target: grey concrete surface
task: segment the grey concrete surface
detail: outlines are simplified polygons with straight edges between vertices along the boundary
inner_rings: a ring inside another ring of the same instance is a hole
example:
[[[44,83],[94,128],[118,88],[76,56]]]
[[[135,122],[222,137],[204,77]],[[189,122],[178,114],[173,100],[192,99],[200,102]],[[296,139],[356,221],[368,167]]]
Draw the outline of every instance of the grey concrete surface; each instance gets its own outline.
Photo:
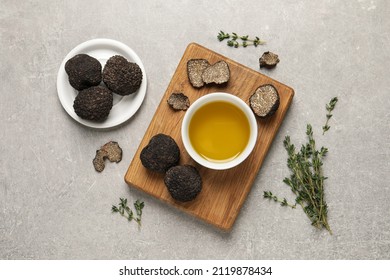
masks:
[[[387,0],[263,1],[136,1],[132,0],[110,1],[22,1],[0,0],[0,75],[1,83],[0,118],[0,259],[390,259],[390,116],[389,81],[390,8]],[[184,51],[189,42],[196,42],[293,87],[296,93],[293,103],[261,169],[231,233],[224,233],[127,186],[123,178],[127,168]],[[86,128],[75,122],[63,109],[57,96],[56,77],[61,61],[72,48],[82,42],[94,38],[109,38],[119,40],[134,49],[143,60],[149,81],[146,98],[138,113],[130,120],[118,128],[102,131]],[[329,208],[329,222],[334,232],[332,236],[311,226],[303,211],[283,208],[262,198],[263,190],[269,190],[289,199],[294,198],[282,181],[288,174],[283,139],[288,134],[297,145],[305,141],[305,123],[312,123],[318,143],[326,145],[330,151],[324,166],[325,173],[329,178],[326,182],[326,197]],[[137,199],[145,200],[142,230],[111,213],[111,205],[117,203],[119,197],[127,197],[131,202]],[[123,160],[118,164],[109,164],[101,175],[94,171],[91,162],[96,149],[109,140],[118,141],[124,150]],[[233,49],[215,39],[219,30],[261,36],[268,44],[257,48]],[[282,62],[273,70],[259,70],[258,57],[267,50],[278,53]],[[325,121],[325,105],[334,95],[340,99],[330,124],[332,129],[321,137],[321,127]]]

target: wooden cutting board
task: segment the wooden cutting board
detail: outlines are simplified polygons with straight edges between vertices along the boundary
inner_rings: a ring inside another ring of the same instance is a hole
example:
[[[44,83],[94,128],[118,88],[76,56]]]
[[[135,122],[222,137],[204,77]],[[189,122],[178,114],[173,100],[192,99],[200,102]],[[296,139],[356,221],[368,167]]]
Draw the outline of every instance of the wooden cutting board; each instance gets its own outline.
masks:
[[[187,47],[183,56],[144,136],[129,167],[125,177],[126,183],[186,212],[224,230],[230,230],[251,188],[253,182],[260,168],[293,98],[294,93],[293,89],[260,73],[212,51],[195,43],[191,43]],[[228,170],[218,171],[202,167],[192,160],[184,148],[181,137],[181,124],[185,111],[173,111],[166,102],[172,92],[182,92],[189,97],[191,104],[200,97],[209,93],[221,91],[233,94],[241,98],[247,103],[252,93],[260,86],[265,84],[272,84],[278,91],[280,95],[280,105],[278,110],[271,118],[264,120],[258,119],[258,138],[256,146],[249,157],[238,166]],[[200,173],[203,181],[202,191],[194,201],[183,203],[179,203],[172,199],[164,184],[164,175],[152,172],[143,167],[140,160],[140,152],[148,143],[151,137],[159,133],[163,133],[171,136],[178,144],[181,154],[180,164],[190,164],[196,166]],[[193,88],[188,80],[186,66],[188,59],[205,58],[212,64],[220,60],[224,60],[229,64],[231,75],[229,82],[224,86],[205,86],[200,89]]]

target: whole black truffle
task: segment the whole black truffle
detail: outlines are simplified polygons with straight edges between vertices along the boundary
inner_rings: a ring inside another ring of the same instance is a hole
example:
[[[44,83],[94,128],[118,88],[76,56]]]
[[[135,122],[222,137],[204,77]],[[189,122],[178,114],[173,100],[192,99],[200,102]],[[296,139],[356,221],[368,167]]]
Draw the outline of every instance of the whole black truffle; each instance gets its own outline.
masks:
[[[69,82],[74,89],[81,90],[88,88],[92,86],[96,86],[100,84],[102,80],[102,66],[98,60],[86,54],[78,54],[67,61],[65,65],[65,70],[68,75]]]
[[[145,168],[155,172],[164,173],[170,168],[178,164],[180,159],[180,151],[174,139],[167,135],[163,134],[158,134],[153,136],[147,146],[142,149],[140,156],[141,162]]]
[[[164,182],[167,187],[169,192],[174,199],[182,202],[186,202],[195,199],[200,192],[202,188],[202,180],[200,175],[196,168],[190,165],[183,165],[170,168],[166,173],[164,180]]]
[[[112,91],[118,94],[123,96],[131,94],[135,92],[139,89],[142,82],[143,75],[141,70],[138,64],[127,61],[124,57],[119,55],[115,55],[108,60],[103,70],[103,80],[107,87]]]
[[[81,118],[93,121],[102,121],[106,119],[109,114],[111,109],[113,105],[113,96],[110,90],[104,87],[100,86],[96,86],[80,91],[76,98],[75,98],[73,106],[76,114]]]

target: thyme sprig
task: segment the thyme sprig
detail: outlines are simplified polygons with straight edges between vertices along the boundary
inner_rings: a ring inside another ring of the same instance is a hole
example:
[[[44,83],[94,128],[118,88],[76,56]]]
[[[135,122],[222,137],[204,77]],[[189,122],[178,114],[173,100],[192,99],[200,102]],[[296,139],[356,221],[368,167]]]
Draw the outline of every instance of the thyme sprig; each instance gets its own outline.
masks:
[[[333,115],[331,114],[335,107],[337,102],[338,102],[338,98],[336,97],[335,97],[330,100],[329,104],[326,104],[326,108],[327,112],[326,117],[327,119],[325,124],[322,128],[323,130],[323,134],[324,136],[325,132],[329,130],[330,129],[330,125],[329,127],[328,123],[330,119]]]
[[[264,193],[263,197],[267,199],[272,200],[276,202],[279,202],[281,206],[286,206],[290,207],[294,209],[296,208],[296,204],[293,205],[289,203],[288,202],[286,198],[281,199],[279,198],[270,191],[264,191]]]
[[[290,136],[286,136],[283,143],[288,155],[287,164],[291,176],[284,178],[283,182],[289,186],[291,190],[296,196],[295,203],[300,205],[307,216],[310,220],[312,225],[320,229],[324,228],[333,234],[329,225],[327,216],[328,212],[328,207],[325,200],[324,183],[327,178],[323,174],[323,160],[326,156],[329,149],[323,146],[319,149],[316,148],[316,142],[314,138],[312,126],[307,123],[306,131],[307,143],[301,146],[299,150],[291,142]],[[278,202],[283,206],[291,206],[286,199],[280,199],[269,191],[264,192],[264,198]],[[326,107],[327,111],[327,118],[328,120],[333,116],[329,113],[334,109],[338,100],[335,96]],[[330,129],[328,127],[324,132]]]
[[[127,202],[128,202],[126,198],[120,198],[120,202],[119,202],[118,206],[112,205],[112,213],[118,213],[123,217],[127,219],[130,223],[133,219],[137,223],[139,227],[141,226],[142,214],[142,210],[144,207],[144,202],[139,201],[141,200],[137,200],[133,203],[136,213],[136,218],[134,214],[134,213],[127,204]]]
[[[256,47],[259,45],[265,44],[265,41],[260,40],[260,38],[256,36],[254,39],[249,38],[249,35],[241,36],[237,35],[237,33],[233,32],[230,34],[223,31],[220,31],[217,36],[218,40],[222,41],[228,38],[227,45],[231,47],[237,48],[241,46],[245,48],[248,46],[252,45]],[[240,40],[242,41],[237,41]]]

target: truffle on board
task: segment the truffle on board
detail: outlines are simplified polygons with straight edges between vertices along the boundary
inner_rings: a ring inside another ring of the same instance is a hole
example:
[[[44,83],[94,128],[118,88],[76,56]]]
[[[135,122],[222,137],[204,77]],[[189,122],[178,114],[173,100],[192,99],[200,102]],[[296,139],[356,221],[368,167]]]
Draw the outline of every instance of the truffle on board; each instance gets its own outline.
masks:
[[[225,61],[221,60],[210,66],[205,69],[202,74],[202,80],[207,84],[213,83],[218,84],[223,84],[229,81],[230,77],[230,70],[228,65]]]
[[[164,178],[164,182],[171,196],[176,200],[182,202],[187,202],[195,199],[202,189],[202,181],[201,177],[199,173],[195,167],[190,165],[180,165],[171,168],[167,171]]]
[[[98,60],[86,54],[78,54],[67,61],[65,65],[65,70],[68,75],[69,82],[72,87],[79,91],[88,88],[92,86],[96,86],[100,84],[102,79],[102,66]]]
[[[190,82],[193,87],[198,88],[202,87],[204,84],[204,82],[202,78],[202,74],[205,69],[210,66],[209,62],[205,59],[189,59],[187,63],[187,71],[188,77]]]
[[[280,61],[277,54],[267,51],[268,52],[264,52],[262,56],[261,56],[259,60],[260,68],[264,68],[263,67],[270,69],[270,68],[274,68]]]
[[[83,90],[79,92],[74,101],[73,106],[76,114],[80,117],[87,120],[96,121],[101,121],[105,120],[108,116],[113,105],[113,96],[110,90],[102,86],[95,86]]]
[[[140,155],[140,159],[143,166],[148,169],[155,172],[164,173],[170,168],[178,164],[180,159],[180,151],[178,146],[173,138],[167,135],[163,134],[157,134],[150,139],[148,145],[143,148]]]
[[[142,82],[143,76],[142,71],[138,65],[138,64],[127,61],[127,59],[120,55],[116,55],[109,58],[104,67],[103,72],[103,80],[107,87],[113,92],[123,96],[132,94],[137,91],[140,87]]]
[[[280,102],[280,98],[278,93],[275,87],[269,84],[258,87],[255,92],[255,93],[251,95],[249,102],[251,108],[256,115],[262,118],[268,117],[275,113],[279,106]]]
[[[117,163],[121,161],[122,157],[122,150],[117,142],[113,141],[111,141],[105,144],[98,150],[97,149],[95,157],[93,160],[93,164],[96,171],[101,172],[104,170],[105,166],[105,159],[107,158],[109,161]]]
[[[190,102],[188,97],[182,93],[172,93],[167,101],[167,102],[171,108],[177,111],[179,110],[183,110],[184,111],[188,109],[190,105]]]

